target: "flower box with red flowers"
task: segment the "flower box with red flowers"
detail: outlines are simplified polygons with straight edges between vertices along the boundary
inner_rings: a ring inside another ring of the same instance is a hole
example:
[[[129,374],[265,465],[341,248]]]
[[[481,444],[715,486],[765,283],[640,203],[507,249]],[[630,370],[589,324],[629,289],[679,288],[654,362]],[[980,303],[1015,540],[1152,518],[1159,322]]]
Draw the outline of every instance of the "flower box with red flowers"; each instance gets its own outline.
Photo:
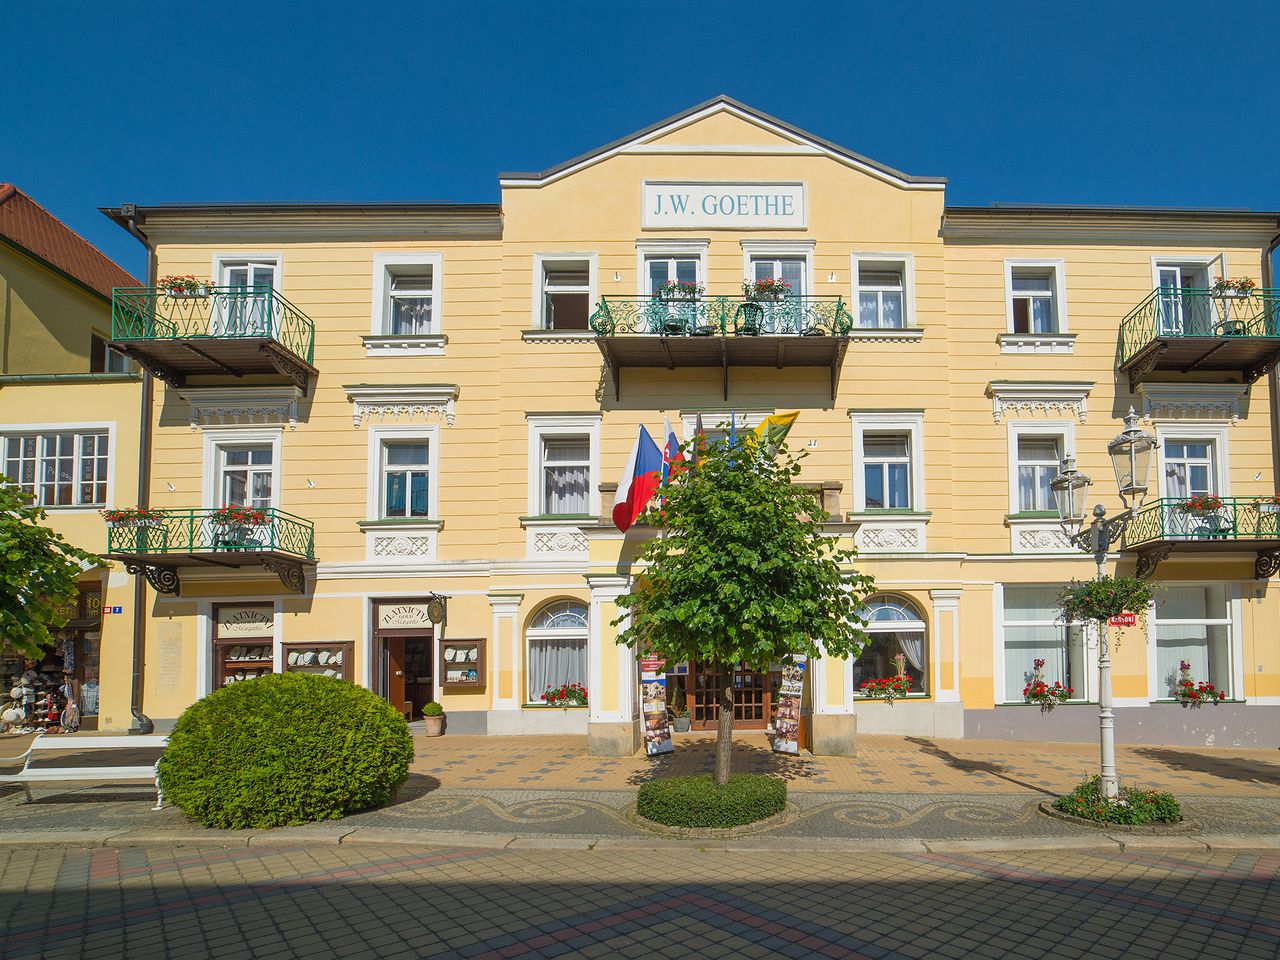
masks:
[[[1203,703],[1216,703],[1226,699],[1226,692],[1218,690],[1212,683],[1202,681],[1197,682],[1188,677],[1179,681],[1174,690],[1174,698],[1185,705],[1198,706]]]
[[[198,279],[193,275],[169,275],[159,279],[157,286],[164,291],[167,296],[176,299],[205,298],[209,295],[214,286],[210,281]]]
[[[1023,694],[1026,703],[1039,705],[1044,710],[1051,710],[1054,706],[1067,702],[1073,695],[1074,689],[1055,681],[1051,684],[1038,678],[1032,680],[1024,687]]]
[[[99,512],[109,526],[117,527],[162,526],[165,518],[162,512],[138,506],[130,508],[108,509]]]
[[[549,685],[541,696],[541,700],[550,706],[568,707],[573,706],[586,706],[588,702],[588,693],[586,688],[577,683],[569,683],[556,688]]]
[[[701,297],[705,293],[705,288],[701,283],[685,281],[669,281],[656,286],[655,293],[659,299],[669,302],[676,301],[691,302]]]
[[[224,506],[211,511],[210,518],[213,523],[222,526],[234,527],[249,526],[265,526],[269,521],[267,513],[256,508],[241,506]]]
[[[756,280],[744,280],[742,287],[744,296],[747,300],[755,302],[780,302],[783,298],[791,293],[791,284],[780,278],[769,278]]]
[[[1204,494],[1192,497],[1182,502],[1179,506],[1184,513],[1201,513],[1215,511],[1221,509],[1223,505],[1222,499],[1216,496]]]
[[[907,696],[910,692],[912,678],[905,673],[893,676],[865,681],[859,687],[858,691],[859,695],[868,698],[883,699],[890,703],[895,699]]]

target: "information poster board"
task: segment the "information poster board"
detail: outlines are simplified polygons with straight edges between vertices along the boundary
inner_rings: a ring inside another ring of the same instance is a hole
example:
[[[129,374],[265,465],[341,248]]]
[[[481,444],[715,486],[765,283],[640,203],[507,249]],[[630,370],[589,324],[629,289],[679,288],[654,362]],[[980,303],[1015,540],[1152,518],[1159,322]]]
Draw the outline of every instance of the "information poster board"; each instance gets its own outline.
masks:
[[[673,746],[667,711],[666,676],[658,671],[666,666],[660,658],[644,657],[641,661],[641,696],[645,751],[648,756],[673,752]]]
[[[801,703],[807,663],[803,657],[797,657],[792,663],[784,665],[782,670],[778,704],[774,722],[773,751],[792,754],[799,754],[799,729],[801,713]]]

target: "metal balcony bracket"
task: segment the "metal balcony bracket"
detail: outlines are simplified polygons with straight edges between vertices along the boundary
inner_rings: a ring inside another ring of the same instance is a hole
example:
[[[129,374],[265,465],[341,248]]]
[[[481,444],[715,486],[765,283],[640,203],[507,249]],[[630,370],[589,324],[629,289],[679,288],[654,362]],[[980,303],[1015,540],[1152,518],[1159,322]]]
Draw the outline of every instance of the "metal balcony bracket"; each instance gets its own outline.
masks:
[[[288,589],[297,593],[304,593],[306,588],[306,565],[300,562],[277,556],[263,558],[263,565],[264,569],[277,575],[283,585]]]
[[[780,337],[777,341],[776,346],[776,368],[780,370],[784,368],[785,350],[785,338]]]
[[[1158,364],[1161,356],[1169,347],[1168,343],[1161,341],[1157,341],[1149,353],[1128,369],[1128,376],[1130,392],[1134,391],[1138,382],[1154,369]]]
[[[1278,361],[1280,361],[1280,352],[1275,352],[1266,357],[1263,361],[1255,366],[1248,368],[1244,371],[1244,382],[1250,384],[1255,382],[1276,367]]]
[[[142,575],[157,592],[177,596],[180,589],[180,581],[176,568],[143,563],[125,562],[125,568],[126,572],[133,575]]]
[[[658,337],[659,343],[665,358],[668,370],[675,370],[675,365],[668,343],[668,339],[664,334]]]
[[[269,341],[260,347],[278,373],[295,384],[303,396],[307,395],[310,377],[313,372],[310,367],[281,345],[274,341]]]
[[[122,351],[131,359],[136,362],[155,378],[168,385],[178,389],[185,386],[186,380],[184,375],[164,365],[145,355],[139,353],[127,347],[121,347]]]
[[[1139,579],[1148,580],[1154,576],[1158,564],[1173,552],[1173,544],[1164,544],[1139,554],[1137,558],[1136,575]]]
[[[728,401],[728,381],[729,377],[728,346],[727,338],[721,337],[721,350],[722,380],[722,395],[724,400]]]
[[[1261,551],[1257,554],[1255,561],[1255,575],[1257,579],[1266,580],[1280,572],[1280,548]]]

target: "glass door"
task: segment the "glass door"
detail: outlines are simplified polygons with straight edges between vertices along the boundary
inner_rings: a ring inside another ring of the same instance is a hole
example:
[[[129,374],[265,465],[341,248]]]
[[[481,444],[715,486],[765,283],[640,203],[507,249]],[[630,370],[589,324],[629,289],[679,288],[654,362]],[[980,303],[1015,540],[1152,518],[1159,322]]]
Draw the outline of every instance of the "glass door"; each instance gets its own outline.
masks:
[[[786,290],[780,302],[762,302],[763,318],[762,332],[777,332],[781,330],[798,330],[798,312],[802,310],[800,297],[805,296],[806,262],[803,258],[764,257],[752,259],[752,277],[753,281],[780,280],[786,284]],[[792,321],[788,326],[786,318]]]
[[[223,295],[225,301],[215,320],[216,329],[214,335],[235,337],[260,336],[271,336],[271,293],[275,283],[275,264],[267,262],[224,263],[221,285],[229,290]]]

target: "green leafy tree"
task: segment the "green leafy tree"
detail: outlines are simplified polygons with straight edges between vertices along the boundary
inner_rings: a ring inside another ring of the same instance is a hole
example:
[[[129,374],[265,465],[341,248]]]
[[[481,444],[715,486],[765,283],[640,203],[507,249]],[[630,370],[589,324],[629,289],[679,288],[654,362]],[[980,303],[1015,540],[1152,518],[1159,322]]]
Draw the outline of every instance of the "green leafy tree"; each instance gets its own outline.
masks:
[[[632,592],[618,599],[624,613],[614,624],[629,622],[617,640],[671,663],[694,660],[712,665],[720,680],[714,781],[723,786],[730,776],[733,720],[733,671],[737,662],[759,672],[799,655],[857,656],[867,641],[860,609],[873,588],[873,580],[848,566],[855,555],[821,530],[827,519],[818,495],[796,483],[802,457],[791,454],[781,443],[770,457],[749,434],[735,445],[721,441],[686,444],[686,456],[696,455],[695,465],[676,472],[660,490],[642,521],[661,528],[661,534],[646,544],[639,558],[645,566]]]
[[[37,657],[55,641],[50,632],[64,625],[67,618],[58,611],[77,596],[77,578],[87,565],[102,564],[99,558],[66,542],[59,534],[40,523],[47,515],[18,487],[0,476],[0,634],[0,638],[26,657]]]

